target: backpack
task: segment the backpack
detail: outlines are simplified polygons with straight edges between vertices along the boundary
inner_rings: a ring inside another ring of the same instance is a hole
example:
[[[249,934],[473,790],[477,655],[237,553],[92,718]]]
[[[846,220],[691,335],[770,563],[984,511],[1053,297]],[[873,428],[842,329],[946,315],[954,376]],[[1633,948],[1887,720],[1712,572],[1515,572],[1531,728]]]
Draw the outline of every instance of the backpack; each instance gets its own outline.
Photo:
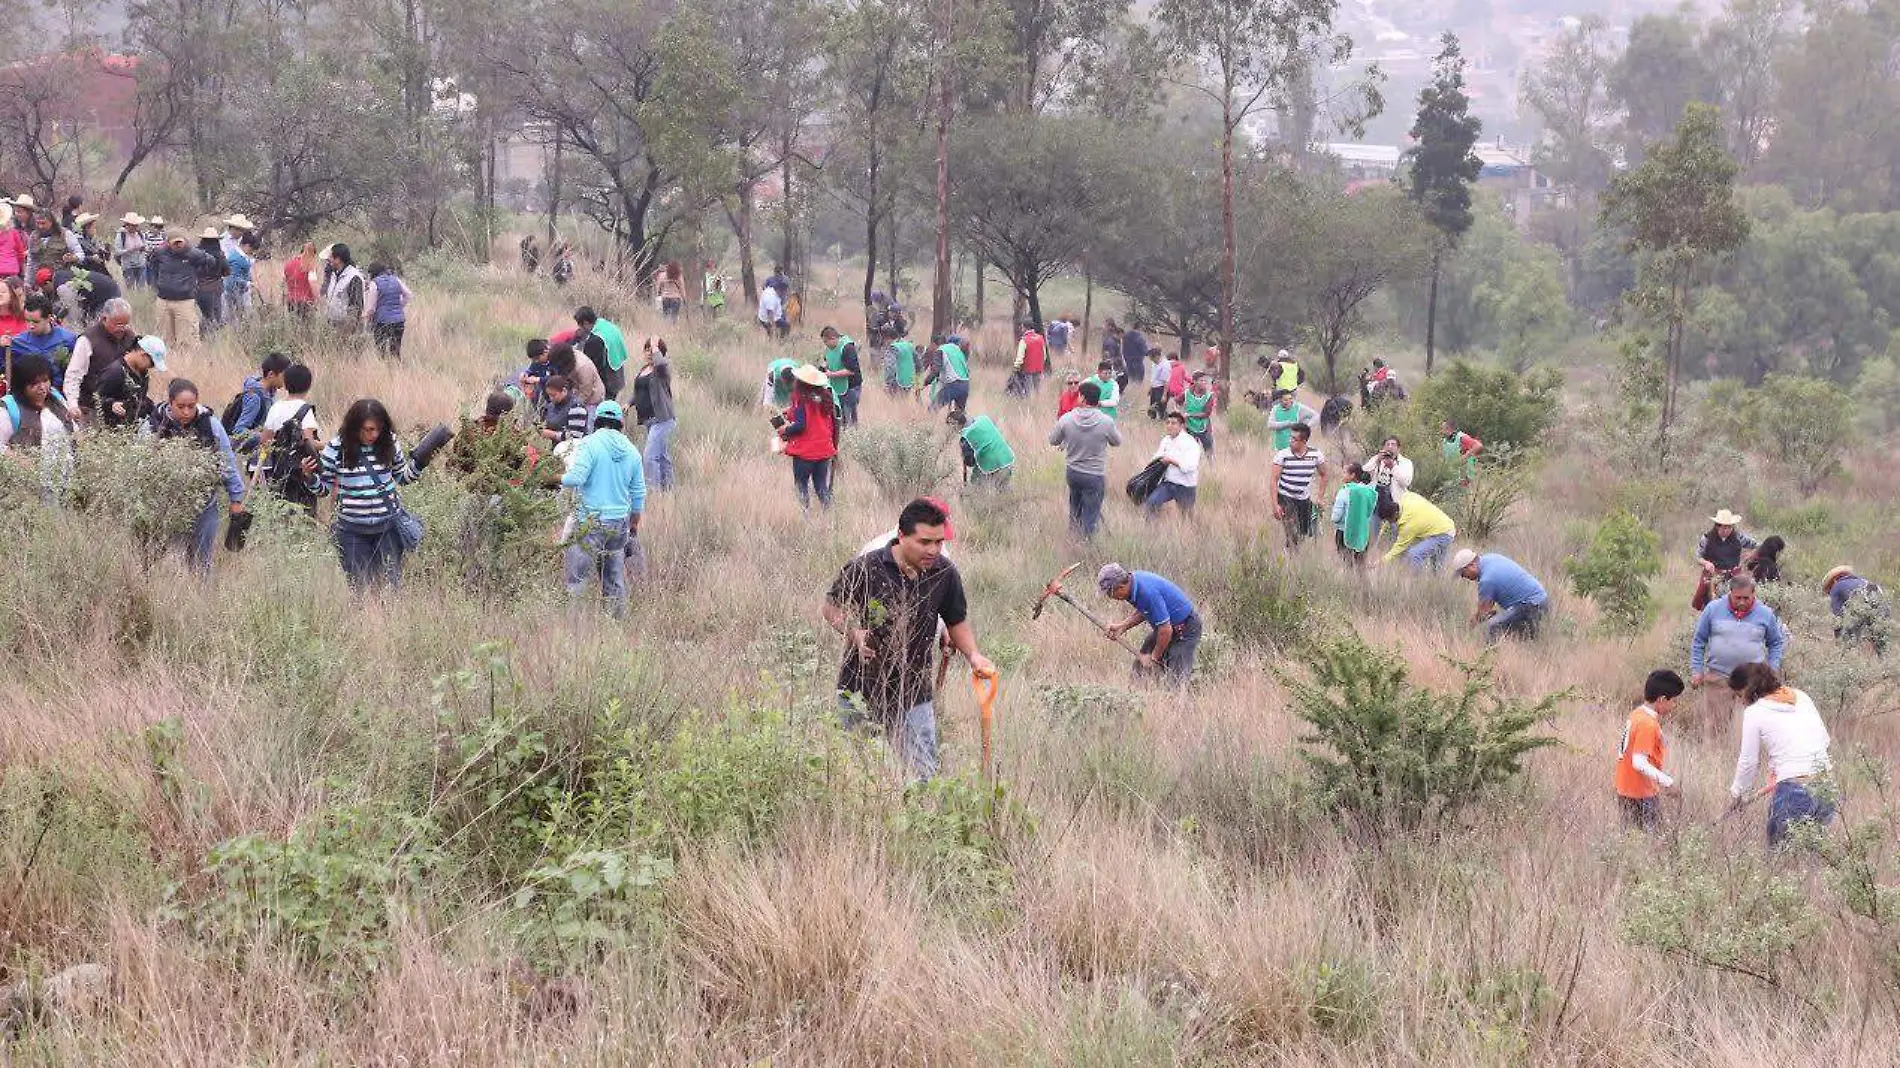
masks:
[[[220,416],[220,421],[227,433],[232,434],[237,433],[237,422],[241,417],[244,400],[249,393],[248,389],[240,389],[224,409]]]
[[[306,402],[274,432],[269,441],[267,457],[262,475],[264,481],[284,497],[299,501],[308,495],[300,466],[306,454],[302,420],[314,411],[314,406]]]

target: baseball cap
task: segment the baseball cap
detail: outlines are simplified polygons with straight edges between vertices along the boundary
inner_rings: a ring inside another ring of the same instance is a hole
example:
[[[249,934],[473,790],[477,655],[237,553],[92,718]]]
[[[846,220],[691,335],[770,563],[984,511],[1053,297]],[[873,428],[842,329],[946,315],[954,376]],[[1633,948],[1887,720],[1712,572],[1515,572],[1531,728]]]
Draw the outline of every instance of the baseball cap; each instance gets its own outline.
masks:
[[[1451,569],[1453,573],[1460,572],[1478,559],[1478,554],[1472,550],[1467,548],[1458,550],[1451,559]]]
[[[1107,594],[1111,593],[1121,585],[1131,579],[1131,573],[1124,567],[1118,563],[1110,563],[1103,566],[1098,573],[1098,587],[1102,593]]]
[[[624,415],[623,410],[617,402],[609,400],[603,402],[596,407],[594,417],[597,422],[604,419],[624,423]]]
[[[167,372],[166,356],[167,348],[163,339],[155,335],[146,335],[139,338],[138,347],[152,358],[154,369],[161,372]]]

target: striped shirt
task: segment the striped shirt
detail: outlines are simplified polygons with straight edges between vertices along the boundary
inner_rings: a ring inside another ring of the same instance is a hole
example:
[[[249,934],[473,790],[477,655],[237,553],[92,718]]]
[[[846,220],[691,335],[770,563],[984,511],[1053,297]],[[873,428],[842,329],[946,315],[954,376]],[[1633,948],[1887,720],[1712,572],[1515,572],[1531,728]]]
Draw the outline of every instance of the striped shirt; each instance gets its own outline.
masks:
[[[1312,493],[1312,485],[1319,469],[1325,461],[1322,451],[1310,447],[1303,455],[1295,455],[1290,448],[1277,451],[1272,462],[1281,468],[1276,491],[1281,495],[1296,500],[1310,500]]]
[[[355,466],[342,467],[340,439],[332,439],[321,453],[315,489],[319,495],[336,495],[335,524],[369,532],[388,530],[399,504],[395,486],[415,482],[421,473],[408,457],[400,442],[394,442],[394,469],[376,460],[372,452],[361,449]]]

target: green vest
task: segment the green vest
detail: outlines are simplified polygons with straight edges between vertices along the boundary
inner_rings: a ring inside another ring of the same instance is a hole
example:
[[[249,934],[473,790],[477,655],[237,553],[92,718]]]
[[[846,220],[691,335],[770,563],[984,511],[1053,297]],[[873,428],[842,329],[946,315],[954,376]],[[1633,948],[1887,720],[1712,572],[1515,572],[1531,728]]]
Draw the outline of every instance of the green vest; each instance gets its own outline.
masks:
[[[787,358],[773,360],[768,367],[768,380],[771,384],[775,407],[781,410],[790,406],[794,385],[781,384],[782,373],[789,369],[795,369],[798,365],[797,361]]]
[[[1294,390],[1298,388],[1299,380],[1299,367],[1295,361],[1289,359],[1281,362],[1279,377],[1274,384],[1276,389],[1285,390]]]
[[[968,356],[959,346],[946,342],[940,347],[943,356],[945,372],[941,377],[947,382],[960,381],[969,381]]]
[[[916,348],[913,342],[906,340],[901,340],[892,343],[891,347],[895,355],[895,376],[900,388],[909,389],[913,387],[916,375],[915,359],[916,355]]]
[[[1119,399],[1119,387],[1113,377],[1105,379],[1098,376],[1084,380],[1084,384],[1092,382],[1098,385],[1100,398],[1097,407],[1112,419],[1116,419]]]
[[[1343,533],[1346,546],[1354,552],[1364,552],[1369,544],[1377,498],[1377,491],[1371,484],[1354,482],[1343,487],[1341,491],[1348,494],[1345,512]]]
[[[624,366],[629,357],[629,351],[623,334],[619,327],[606,319],[601,318],[596,320],[593,329],[594,334],[601,338],[606,350],[608,368],[617,370]]]
[[[1014,455],[999,429],[988,416],[979,416],[963,430],[961,437],[970,447],[976,461],[976,471],[985,474],[990,474],[1013,465]]]
[[[1287,407],[1273,406],[1269,413],[1269,423],[1298,421],[1299,407],[1296,403]],[[1273,449],[1278,450],[1290,447],[1291,426],[1273,430]]]
[[[825,356],[827,369],[834,372],[844,370],[842,354],[846,346],[856,344],[850,337],[841,335],[835,345],[827,350]],[[850,380],[847,376],[829,379],[835,398],[841,401],[843,394],[850,389]]]
[[[1193,434],[1204,434],[1208,431],[1209,420],[1206,414],[1213,401],[1215,394],[1211,391],[1204,396],[1198,396],[1190,390],[1183,398],[1183,406],[1186,429]]]

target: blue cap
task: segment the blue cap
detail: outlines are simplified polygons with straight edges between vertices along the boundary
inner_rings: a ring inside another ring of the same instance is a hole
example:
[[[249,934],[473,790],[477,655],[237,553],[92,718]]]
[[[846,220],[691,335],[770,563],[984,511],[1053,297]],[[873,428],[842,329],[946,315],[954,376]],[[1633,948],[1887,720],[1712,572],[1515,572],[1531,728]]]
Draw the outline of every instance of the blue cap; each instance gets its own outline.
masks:
[[[611,420],[624,424],[624,416],[622,407],[616,401],[608,400],[598,405],[593,416],[597,422],[601,420]]]

